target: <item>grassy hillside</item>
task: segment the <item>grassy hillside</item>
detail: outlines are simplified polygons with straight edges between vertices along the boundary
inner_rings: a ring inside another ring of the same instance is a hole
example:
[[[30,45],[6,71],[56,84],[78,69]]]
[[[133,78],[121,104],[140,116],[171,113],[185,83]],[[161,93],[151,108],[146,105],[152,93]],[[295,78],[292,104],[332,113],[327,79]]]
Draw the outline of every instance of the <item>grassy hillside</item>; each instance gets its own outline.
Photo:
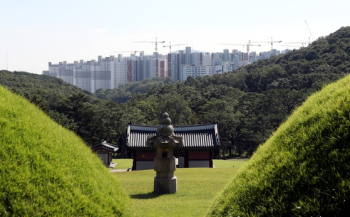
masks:
[[[88,122],[92,122],[91,120],[94,113],[93,109],[93,105],[101,103],[92,93],[83,90],[60,79],[46,75],[41,75],[22,72],[13,72],[2,70],[0,72],[0,85],[7,87],[10,90],[24,97],[34,104],[35,104],[49,116],[58,123],[66,128],[75,132],[87,143],[92,145],[105,139],[100,137],[99,135],[95,136],[90,132],[87,133],[86,124]],[[82,109],[83,110],[92,115],[80,114]],[[86,117],[82,120],[81,116]],[[83,109],[82,107],[87,107]]]
[[[124,134],[127,124],[131,121],[135,123],[142,123],[143,121],[139,110],[124,104],[119,105],[115,102],[99,99],[94,95],[75,86],[65,82],[63,80],[46,75],[40,75],[23,72],[11,72],[3,70],[0,73],[0,84],[6,87],[10,90],[26,98],[31,102],[36,105],[55,121],[64,127],[76,133],[87,145],[91,146],[106,140],[111,143],[116,144],[123,144]]]
[[[216,200],[208,215],[213,216],[347,216],[350,212],[350,175],[349,171],[350,163],[350,75],[339,81],[329,85],[310,97],[302,106],[295,110],[289,119],[279,127],[273,136],[260,146],[252,158]]]
[[[125,216],[128,198],[116,178],[104,167],[100,161],[75,134],[58,125],[37,108],[21,97],[0,86],[0,212],[0,216],[36,216],[40,215],[57,216]]]

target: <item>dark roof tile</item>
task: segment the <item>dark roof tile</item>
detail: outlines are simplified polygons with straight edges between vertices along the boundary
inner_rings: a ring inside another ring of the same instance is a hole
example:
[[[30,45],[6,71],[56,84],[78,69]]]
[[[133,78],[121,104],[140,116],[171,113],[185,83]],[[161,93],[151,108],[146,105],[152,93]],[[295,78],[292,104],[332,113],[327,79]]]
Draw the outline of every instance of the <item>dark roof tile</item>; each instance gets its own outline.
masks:
[[[94,151],[100,149],[101,149],[112,152],[116,152],[119,148],[112,145],[113,144],[108,143],[105,141],[100,144],[94,145],[92,148]]]
[[[220,145],[218,137],[218,132],[216,124],[210,124],[208,125],[202,125],[180,126],[174,126],[175,135],[179,135],[183,136],[184,140],[184,148],[211,148],[216,147]],[[130,148],[152,148],[146,146],[146,141],[148,136],[152,135],[156,135],[157,127],[153,126],[149,126],[135,125],[129,124],[127,131],[127,146]]]

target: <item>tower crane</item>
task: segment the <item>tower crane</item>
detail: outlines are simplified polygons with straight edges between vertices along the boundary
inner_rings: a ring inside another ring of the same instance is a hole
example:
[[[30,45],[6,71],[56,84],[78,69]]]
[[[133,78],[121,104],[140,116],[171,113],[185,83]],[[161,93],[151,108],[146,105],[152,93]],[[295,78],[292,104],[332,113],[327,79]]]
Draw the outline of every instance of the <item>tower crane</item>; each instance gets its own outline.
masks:
[[[314,39],[311,32],[309,27],[305,19],[305,22],[311,37],[314,42]]]
[[[155,41],[133,41],[133,43],[155,43],[155,52],[157,52],[157,47],[158,43],[165,43],[165,41],[157,41],[157,37],[156,36]]]
[[[279,46],[292,47],[296,47],[300,48],[300,46],[294,45],[281,45]]]
[[[166,45],[162,47],[169,47],[169,53],[171,53],[171,47],[174,46],[187,45],[187,43],[181,44],[174,44],[172,45],[170,41],[169,44],[170,45]]]
[[[131,53],[132,55],[132,52],[135,56],[137,52],[139,52],[140,53],[144,51],[115,51],[117,52],[111,52],[114,53],[120,53],[118,54],[123,53]]]
[[[287,49],[290,48],[294,50],[295,49],[299,49],[302,47],[295,45],[279,45],[282,46],[287,47]]]
[[[283,41],[273,41],[273,39],[271,36],[271,41],[265,41],[253,42],[256,43],[266,43],[266,42],[270,44],[271,44],[271,53],[273,49],[273,43],[280,43]]]
[[[262,46],[259,44],[251,44],[251,43],[250,39],[247,44],[232,44],[228,43],[220,44],[218,45],[242,45],[243,47],[246,46],[247,48],[248,61],[250,61],[249,54],[250,45],[251,46]]]
[[[303,46],[307,44],[309,45],[310,43],[310,39],[309,42],[302,41],[300,42],[284,42],[287,44],[301,44],[301,46]]]

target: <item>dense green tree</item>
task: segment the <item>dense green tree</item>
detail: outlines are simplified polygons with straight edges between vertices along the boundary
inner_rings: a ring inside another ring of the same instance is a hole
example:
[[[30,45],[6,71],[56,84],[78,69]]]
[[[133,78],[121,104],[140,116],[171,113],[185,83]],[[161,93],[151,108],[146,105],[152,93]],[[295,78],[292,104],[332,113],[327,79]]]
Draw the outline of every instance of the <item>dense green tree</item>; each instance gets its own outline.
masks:
[[[111,89],[98,89],[96,92],[96,96],[101,99],[110,100],[116,101],[116,102],[120,103],[124,103],[128,101],[131,97],[137,94],[141,94],[145,93],[149,90],[154,87],[160,87],[165,85],[174,83],[172,79],[169,77],[164,78],[160,78],[156,77],[157,78],[148,79],[148,78],[143,80],[139,82],[134,82],[127,84],[121,84],[117,87],[119,88]]]
[[[350,27],[343,27],[326,37],[320,38],[307,47],[284,54],[261,60],[232,72],[196,78],[190,77],[185,82],[174,82],[169,78],[155,78],[120,86],[111,90],[97,90],[95,95],[68,84],[59,79],[44,75],[36,75],[23,72],[16,72],[0,71],[0,84],[26,98],[43,110],[58,123],[67,128],[74,131],[90,145],[106,140],[119,145],[125,143],[125,130],[128,123],[156,125],[162,112],[167,111],[176,125],[191,124],[218,123],[220,138],[224,141],[231,141],[231,145],[239,155],[246,153],[250,156],[259,144],[263,143],[291,113],[295,107],[300,105],[310,94],[321,89],[325,85],[343,77],[350,72]]]

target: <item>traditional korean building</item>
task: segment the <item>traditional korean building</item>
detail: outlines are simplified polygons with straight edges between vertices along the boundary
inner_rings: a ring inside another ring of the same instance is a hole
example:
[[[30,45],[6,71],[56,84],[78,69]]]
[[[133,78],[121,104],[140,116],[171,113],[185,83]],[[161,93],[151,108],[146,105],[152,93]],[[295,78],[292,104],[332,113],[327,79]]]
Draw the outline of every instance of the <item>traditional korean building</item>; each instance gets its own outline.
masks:
[[[206,125],[174,126],[175,135],[183,136],[184,142],[184,147],[174,148],[174,155],[178,160],[178,168],[205,167],[213,167],[213,158],[218,157],[220,142],[218,133],[217,124],[208,124]],[[129,124],[127,130],[126,147],[129,153],[129,157],[133,158],[133,170],[138,170],[153,169],[154,165],[153,161],[156,155],[155,148],[146,146],[146,140],[149,135],[156,135],[157,130],[157,126],[149,126]]]
[[[93,146],[92,149],[92,151],[96,153],[102,161],[104,165],[108,166],[111,164],[112,160],[112,154],[117,152],[118,148],[109,143],[108,143],[105,141],[101,143]]]

